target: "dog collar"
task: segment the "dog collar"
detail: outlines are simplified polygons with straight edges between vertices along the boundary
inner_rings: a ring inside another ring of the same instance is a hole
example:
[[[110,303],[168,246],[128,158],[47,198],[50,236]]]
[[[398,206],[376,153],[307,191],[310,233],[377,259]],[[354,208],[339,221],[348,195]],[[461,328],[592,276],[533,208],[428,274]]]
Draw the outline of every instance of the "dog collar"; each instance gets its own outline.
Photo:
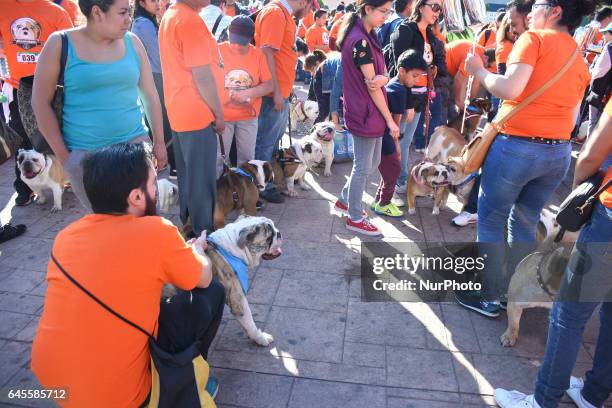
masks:
[[[304,118],[303,120],[309,119],[305,111],[304,106],[305,105],[304,101],[300,101],[299,103],[300,109]]]
[[[456,189],[463,187],[471,181],[478,176],[478,172],[474,172],[469,175],[461,182],[457,184],[452,184],[452,186]]]
[[[240,168],[236,167],[235,168],[231,168],[231,172],[232,171],[237,174],[245,177],[250,178],[251,181],[254,181],[253,178],[252,174],[251,174]]]
[[[248,293],[248,267],[245,261],[238,257],[232,254],[228,251],[223,248],[210,236],[208,236],[207,241],[210,246],[214,247],[230,266],[238,278],[242,288],[245,295]]]

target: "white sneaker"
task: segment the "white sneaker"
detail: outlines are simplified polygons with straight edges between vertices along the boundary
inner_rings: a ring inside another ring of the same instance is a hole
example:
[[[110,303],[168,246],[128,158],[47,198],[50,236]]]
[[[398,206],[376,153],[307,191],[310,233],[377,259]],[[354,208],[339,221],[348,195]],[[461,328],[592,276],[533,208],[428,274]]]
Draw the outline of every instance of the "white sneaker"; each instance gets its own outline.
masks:
[[[419,148],[415,149],[415,152],[421,154],[423,154],[425,152],[425,148],[417,149]]]
[[[518,391],[514,390],[510,391],[503,389],[499,388],[494,390],[494,396],[495,400],[499,407],[504,408],[540,408],[539,404],[535,400],[534,395],[527,395]]]
[[[570,379],[570,385],[566,392],[567,394],[573,401],[578,408],[598,408],[593,405],[584,399],[581,392],[584,387],[584,382],[582,378],[572,377]]]
[[[473,224],[477,222],[478,218],[477,212],[473,214],[465,211],[462,211],[461,213],[452,219],[451,224],[455,226],[462,227],[466,226],[469,224]]]
[[[397,194],[397,191],[393,196],[391,202],[398,207],[404,207],[405,205],[405,200],[401,197],[405,197],[405,193],[403,194]]]
[[[406,194],[407,188],[407,183],[405,183],[401,185],[396,185],[395,188],[395,194]]]

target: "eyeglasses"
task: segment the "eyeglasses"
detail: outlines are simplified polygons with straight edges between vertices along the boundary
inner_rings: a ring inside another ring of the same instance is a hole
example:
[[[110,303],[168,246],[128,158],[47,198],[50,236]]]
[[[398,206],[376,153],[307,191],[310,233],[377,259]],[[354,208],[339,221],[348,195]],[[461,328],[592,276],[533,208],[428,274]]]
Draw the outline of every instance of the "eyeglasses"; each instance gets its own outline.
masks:
[[[430,7],[433,12],[436,13],[440,12],[442,9],[441,5],[436,3],[431,4],[429,3],[425,3],[425,5]]]
[[[387,16],[391,14],[393,10],[389,9],[381,8],[377,8],[375,9],[384,15]]]
[[[538,7],[554,7],[554,4],[548,2],[546,3],[534,3],[532,6],[531,11],[535,11]]]

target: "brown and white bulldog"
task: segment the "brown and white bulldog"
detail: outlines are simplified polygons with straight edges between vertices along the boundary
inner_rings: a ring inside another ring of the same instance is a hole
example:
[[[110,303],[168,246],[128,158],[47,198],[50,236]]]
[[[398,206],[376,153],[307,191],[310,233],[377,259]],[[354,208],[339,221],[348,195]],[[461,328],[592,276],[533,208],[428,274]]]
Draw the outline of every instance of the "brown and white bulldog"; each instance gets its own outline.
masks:
[[[53,212],[61,211],[62,207],[62,198],[64,187],[68,180],[64,172],[64,168],[55,156],[40,153],[33,149],[29,150],[19,149],[17,157],[17,161],[21,179],[37,195],[37,204],[43,204],[47,201],[43,191],[50,188],[53,194],[53,206],[51,210]]]
[[[274,178],[272,166],[268,162],[257,160],[253,160],[241,164],[238,168],[226,170],[217,181],[217,192],[213,220],[215,229],[222,228],[225,224],[225,218],[232,210],[242,210],[249,215],[256,215],[256,204],[259,199],[259,192],[264,190],[267,183],[272,182]]]
[[[408,182],[407,193],[407,199],[408,213],[413,216],[416,212],[416,207],[415,202],[417,196],[433,196],[434,200],[433,214],[438,216],[440,207],[445,203],[448,195],[448,191],[445,187],[450,183],[450,176],[449,171],[445,165],[426,161],[422,161],[411,168]]]
[[[328,177],[332,175],[331,167],[334,157],[334,144],[335,126],[333,122],[326,121],[315,124],[311,130],[309,135],[305,136],[310,140],[316,141],[321,144],[323,152],[323,156],[325,163],[324,176]]]
[[[323,156],[322,147],[320,143],[305,138],[295,142],[289,148],[282,148],[274,154],[271,165],[274,173],[274,182],[278,191],[291,197],[295,197],[298,195],[294,185],[296,180],[302,190],[309,190],[312,188],[305,183],[304,178],[306,171],[322,161]]]
[[[315,121],[319,113],[319,107],[317,101],[307,100],[300,100],[290,104],[290,108],[291,130],[296,130],[298,122],[304,122],[309,121],[311,124]]]
[[[485,98],[473,98],[468,107],[468,114],[466,117],[466,123],[463,134],[461,134],[461,124],[463,117],[463,113],[447,125],[438,126],[431,136],[425,155],[425,159],[430,161],[446,163],[449,156],[458,156],[463,148],[468,142],[476,129],[480,120],[481,116],[489,112],[491,108],[491,104],[489,100]]]

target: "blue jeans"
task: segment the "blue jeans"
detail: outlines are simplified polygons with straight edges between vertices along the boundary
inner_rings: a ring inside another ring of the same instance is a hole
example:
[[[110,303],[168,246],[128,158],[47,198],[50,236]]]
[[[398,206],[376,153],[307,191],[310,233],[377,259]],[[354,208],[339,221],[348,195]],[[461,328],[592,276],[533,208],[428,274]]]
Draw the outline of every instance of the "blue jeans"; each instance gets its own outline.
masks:
[[[547,344],[544,359],[537,378],[535,390],[535,398],[542,408],[551,408],[557,406],[569,384],[570,375],[575,365],[580,346],[585,325],[600,302],[555,301],[551,312]],[[605,207],[598,202],[589,221],[583,228],[571,256],[573,260],[585,256],[594,261],[596,268],[608,277],[603,281],[597,277],[597,285],[607,284],[609,291],[612,277],[612,268],[609,264],[612,247],[612,209]],[[600,312],[600,329],[592,369],[586,373],[585,385],[582,394],[584,399],[599,408],[612,392],[612,303],[603,303]],[[564,280],[559,296],[561,299],[569,286],[565,284],[574,278],[572,268],[568,267],[565,272]],[[597,245],[579,245],[593,242],[605,243]],[[583,278],[587,279],[589,275],[585,274]],[[575,264],[570,260],[570,265]]]
[[[288,119],[288,110],[289,106],[288,99],[285,100],[284,108],[279,112],[274,109],[274,103],[272,97],[263,96],[261,110],[258,119],[258,129],[255,148],[255,160],[271,161],[273,154],[277,148],[279,141],[282,137],[287,127]]]
[[[399,142],[401,151],[400,170],[400,175],[398,178],[397,185],[403,185],[406,183],[409,172],[409,149],[417,126],[419,122],[419,118],[421,117],[421,112],[416,112],[412,121],[406,124],[404,120],[406,116],[402,115],[400,130],[403,135],[402,139]]]
[[[509,280],[519,262],[535,248],[535,233],[541,210],[565,177],[570,164],[571,145],[567,143],[552,145],[535,143],[499,134],[491,146],[484,163],[481,174],[481,184],[478,199],[477,243],[487,254],[483,279],[483,293],[487,300],[498,300],[500,295],[506,292]],[[507,224],[508,230],[508,239],[509,253],[506,257],[504,228]]]
[[[436,92],[436,97],[430,101],[430,123],[427,141],[425,139],[425,114],[420,115],[420,119],[414,135],[415,148],[420,149],[425,149],[435,128],[445,123],[445,119],[447,115],[443,115],[443,108],[444,104],[442,92]]]
[[[467,212],[471,214],[476,214],[478,208],[477,203],[478,205],[478,196],[480,187],[480,183],[481,175],[477,175],[473,187],[469,195],[468,200],[465,206],[462,211]]]

